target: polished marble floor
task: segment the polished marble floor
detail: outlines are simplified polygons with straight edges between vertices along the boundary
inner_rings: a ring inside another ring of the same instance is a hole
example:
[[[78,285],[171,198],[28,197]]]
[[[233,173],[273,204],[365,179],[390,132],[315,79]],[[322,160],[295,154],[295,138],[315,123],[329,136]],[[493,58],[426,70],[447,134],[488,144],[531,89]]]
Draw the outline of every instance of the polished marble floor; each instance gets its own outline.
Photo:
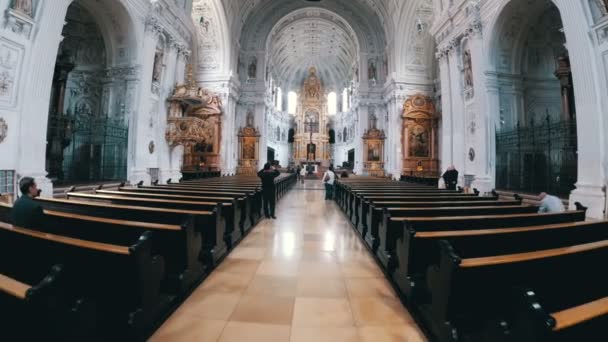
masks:
[[[381,342],[386,341],[413,342],[426,341],[367,251],[353,231],[348,221],[334,202],[324,200],[324,192],[318,181],[307,181],[289,192],[277,205],[277,220],[264,220],[244,239],[218,268],[193,293],[151,338],[150,341],[284,342],[367,341]]]

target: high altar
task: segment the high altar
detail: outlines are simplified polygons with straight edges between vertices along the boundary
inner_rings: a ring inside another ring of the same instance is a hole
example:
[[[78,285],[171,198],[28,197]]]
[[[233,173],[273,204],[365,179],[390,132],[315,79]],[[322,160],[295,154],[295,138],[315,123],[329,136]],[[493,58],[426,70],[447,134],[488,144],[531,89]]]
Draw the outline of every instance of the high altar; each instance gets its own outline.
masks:
[[[191,67],[188,73],[188,83],[183,85],[177,85],[172,96],[169,100],[169,114],[166,132],[166,139],[171,147],[179,145],[184,145],[184,156],[182,168],[183,173],[202,171],[218,171],[220,167],[221,128],[222,104],[220,98],[205,89],[196,87],[193,77]]]
[[[299,94],[295,120],[295,132],[294,139],[293,158],[296,164],[307,163],[319,164],[326,167],[329,166],[331,157],[331,149],[329,143],[329,139],[327,111],[327,99],[322,87],[321,82],[316,73],[316,68],[310,67],[308,76]]]
[[[403,170],[403,175],[414,175],[420,177],[436,177],[439,173],[439,167],[437,137],[438,119],[432,99],[423,95],[414,95],[407,100],[404,105],[402,117],[403,121],[402,132]]]
[[[256,175],[258,168],[259,168],[258,163],[259,143],[260,133],[254,126],[252,113],[250,111],[247,115],[246,126],[239,129],[238,135],[239,147],[239,157],[238,161],[237,174],[242,175]]]

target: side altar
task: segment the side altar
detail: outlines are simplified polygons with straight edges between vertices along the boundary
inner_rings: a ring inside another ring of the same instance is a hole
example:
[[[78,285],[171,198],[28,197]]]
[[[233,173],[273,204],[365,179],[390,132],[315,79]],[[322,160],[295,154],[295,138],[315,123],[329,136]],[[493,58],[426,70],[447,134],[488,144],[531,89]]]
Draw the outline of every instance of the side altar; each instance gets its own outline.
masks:
[[[176,85],[173,95],[169,99],[169,114],[165,136],[167,141],[172,148],[179,145],[184,146],[184,154],[182,168],[182,173],[188,173],[204,171],[220,171],[220,163],[221,132],[222,116],[222,103],[219,97],[205,89],[197,87],[194,81],[191,66],[188,72],[188,84]]]
[[[330,165],[332,157],[329,141],[329,134],[327,106],[327,98],[323,91],[321,81],[317,75],[316,68],[310,67],[308,76],[299,94],[295,118],[293,154],[293,158],[296,164],[314,164],[326,167]]]

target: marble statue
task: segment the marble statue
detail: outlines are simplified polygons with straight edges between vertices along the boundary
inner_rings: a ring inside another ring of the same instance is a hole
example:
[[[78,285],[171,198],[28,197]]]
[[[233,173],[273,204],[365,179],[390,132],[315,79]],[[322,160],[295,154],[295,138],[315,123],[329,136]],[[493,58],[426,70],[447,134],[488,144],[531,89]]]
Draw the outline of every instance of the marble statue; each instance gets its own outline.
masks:
[[[246,119],[246,126],[249,127],[253,127],[254,125],[254,120],[253,113],[251,110],[247,112]]]
[[[32,9],[32,0],[15,0],[13,7],[14,10],[17,11],[21,12],[31,17],[33,13]]]
[[[471,55],[469,50],[466,50],[463,55],[464,78],[465,82],[465,87],[469,88],[473,87],[473,81],[472,64]]]
[[[377,70],[374,62],[372,61],[370,61],[368,67],[368,79],[371,80],[376,80],[377,76]]]
[[[257,76],[257,59],[255,58],[253,58],[250,63],[248,69],[248,78],[253,79],[255,79]]]
[[[160,81],[162,70],[162,63],[163,55],[162,51],[157,51],[155,54],[154,60],[153,71],[153,76],[152,80],[157,82]]]

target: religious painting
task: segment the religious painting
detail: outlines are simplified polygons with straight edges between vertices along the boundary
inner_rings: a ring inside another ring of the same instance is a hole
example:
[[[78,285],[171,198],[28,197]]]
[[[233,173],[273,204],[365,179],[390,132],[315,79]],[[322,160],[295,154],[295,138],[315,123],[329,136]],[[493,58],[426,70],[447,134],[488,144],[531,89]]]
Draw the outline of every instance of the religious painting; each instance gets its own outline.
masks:
[[[429,133],[426,128],[420,125],[416,125],[411,128],[410,132],[409,143],[410,141],[409,148],[410,146],[409,153],[410,157],[426,158],[430,156]]]
[[[251,139],[248,139],[244,141],[243,146],[243,159],[256,159],[255,156],[255,140]]]
[[[368,145],[368,161],[371,161],[376,162],[380,161],[380,149],[379,142],[370,142]]]

